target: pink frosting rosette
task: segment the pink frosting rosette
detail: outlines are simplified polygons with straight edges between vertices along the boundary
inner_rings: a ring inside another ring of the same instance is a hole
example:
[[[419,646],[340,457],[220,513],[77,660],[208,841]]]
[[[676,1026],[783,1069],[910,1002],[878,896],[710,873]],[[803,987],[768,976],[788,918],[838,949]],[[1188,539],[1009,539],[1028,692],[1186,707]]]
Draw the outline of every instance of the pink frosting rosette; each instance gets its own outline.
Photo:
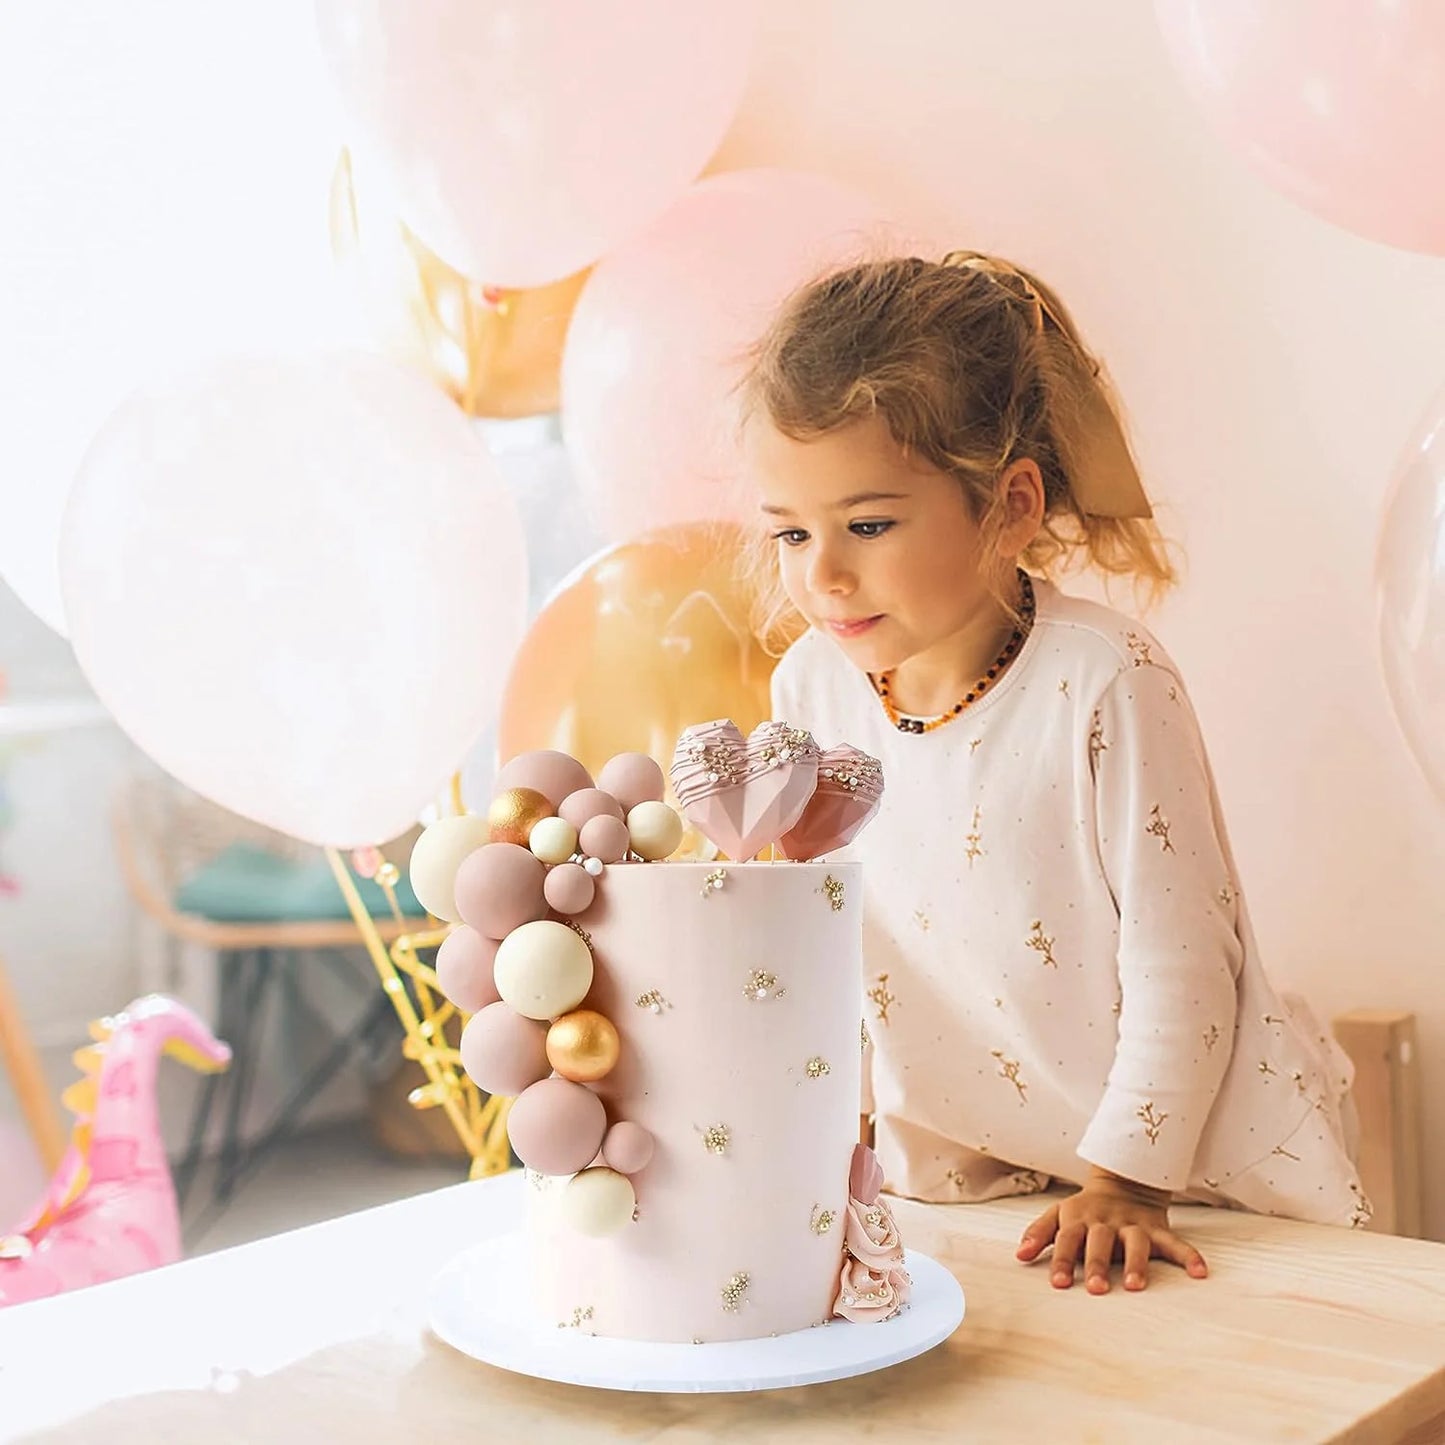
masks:
[[[893,1215],[880,1196],[872,1205],[863,1205],[858,1199],[850,1197],[846,1211],[845,1246],[855,1260],[876,1271],[884,1271],[902,1264],[904,1250]]]
[[[913,1281],[903,1266],[904,1250],[892,1211],[880,1195],[884,1174],[872,1149],[859,1143],[851,1160],[844,1240],[844,1257],[833,1315],[858,1323],[879,1322],[890,1318],[906,1305]]]
[[[875,1270],[846,1253],[841,1273],[839,1294],[834,1309],[835,1315],[852,1322],[863,1323],[883,1322],[898,1313],[906,1303],[911,1286],[911,1278],[901,1265],[883,1271]]]

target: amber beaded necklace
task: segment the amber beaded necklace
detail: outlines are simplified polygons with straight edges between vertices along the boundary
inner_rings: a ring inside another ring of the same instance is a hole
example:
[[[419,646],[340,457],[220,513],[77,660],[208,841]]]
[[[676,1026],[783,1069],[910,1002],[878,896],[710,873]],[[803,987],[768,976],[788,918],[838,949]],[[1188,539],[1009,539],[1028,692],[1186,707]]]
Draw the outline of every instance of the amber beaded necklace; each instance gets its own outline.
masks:
[[[971,687],[962,699],[941,715],[926,719],[907,716],[899,712],[891,697],[892,672],[870,678],[890,723],[901,732],[919,734],[930,732],[951,722],[990,689],[1022,646],[1034,623],[1036,601],[1032,581],[1028,574],[1020,570],[1019,576],[1022,593],[1019,620],[1007,643],[987,670]]]

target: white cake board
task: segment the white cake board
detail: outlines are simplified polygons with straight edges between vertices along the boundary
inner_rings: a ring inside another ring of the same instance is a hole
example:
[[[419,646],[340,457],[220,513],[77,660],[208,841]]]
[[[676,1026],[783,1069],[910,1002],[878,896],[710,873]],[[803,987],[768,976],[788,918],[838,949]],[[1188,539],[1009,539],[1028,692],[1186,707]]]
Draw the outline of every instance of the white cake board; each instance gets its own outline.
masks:
[[[857,1376],[899,1364],[939,1345],[953,1333],[965,1315],[963,1290],[951,1274],[928,1256],[908,1251],[905,1264],[914,1281],[909,1306],[895,1318],[882,1323],[854,1324],[842,1320],[776,1337],[701,1344],[652,1343],[597,1337],[528,1315],[524,1304],[531,1292],[527,1247],[519,1235],[491,1238],[457,1256],[434,1280],[429,1298],[431,1329],[448,1345],[487,1364],[532,1377],[598,1388],[655,1393],[718,1393],[785,1388]]]

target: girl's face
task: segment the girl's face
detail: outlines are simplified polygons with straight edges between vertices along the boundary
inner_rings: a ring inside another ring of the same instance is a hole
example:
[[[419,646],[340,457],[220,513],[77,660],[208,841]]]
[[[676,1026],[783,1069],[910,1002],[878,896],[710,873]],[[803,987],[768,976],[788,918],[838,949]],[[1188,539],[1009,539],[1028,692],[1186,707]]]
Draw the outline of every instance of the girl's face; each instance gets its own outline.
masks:
[[[882,417],[873,416],[807,442],[786,437],[761,416],[749,424],[744,444],[748,468],[777,547],[783,583],[791,602],[814,628],[831,636],[859,668],[878,675],[935,649],[998,610],[982,570],[986,548],[960,482],[926,462],[905,456]]]

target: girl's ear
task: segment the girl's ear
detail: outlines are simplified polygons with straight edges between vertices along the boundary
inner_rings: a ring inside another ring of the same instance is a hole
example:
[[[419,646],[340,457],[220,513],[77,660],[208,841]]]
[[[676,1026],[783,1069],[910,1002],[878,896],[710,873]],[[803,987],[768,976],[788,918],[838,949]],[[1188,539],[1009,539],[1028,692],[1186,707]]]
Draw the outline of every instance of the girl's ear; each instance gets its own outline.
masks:
[[[1045,493],[1041,470],[1032,458],[1022,458],[1011,464],[999,479],[999,495],[1002,506],[1002,523],[998,537],[998,555],[1011,561],[1017,558],[1037,536],[1043,525],[1045,506]]]

